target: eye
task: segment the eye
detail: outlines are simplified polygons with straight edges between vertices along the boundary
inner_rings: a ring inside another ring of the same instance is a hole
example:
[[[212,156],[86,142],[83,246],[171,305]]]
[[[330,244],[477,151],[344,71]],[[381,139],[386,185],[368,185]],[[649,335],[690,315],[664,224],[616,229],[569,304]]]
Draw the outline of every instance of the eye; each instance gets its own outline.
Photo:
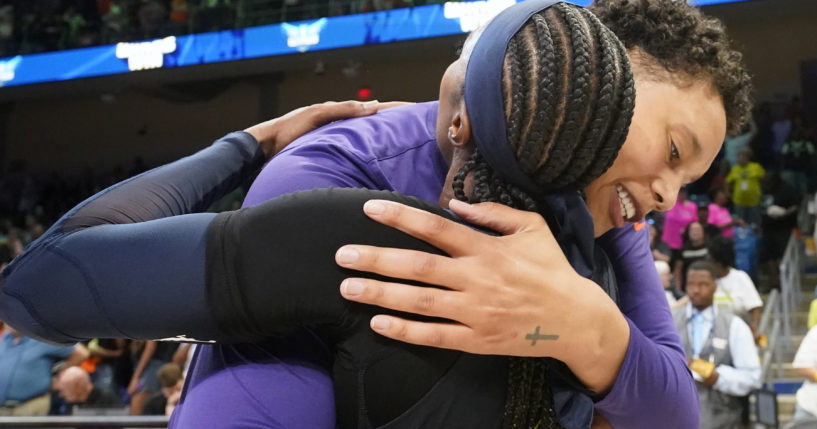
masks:
[[[670,159],[672,160],[676,160],[680,159],[680,154],[677,145],[673,142],[675,141],[671,141],[670,154]]]

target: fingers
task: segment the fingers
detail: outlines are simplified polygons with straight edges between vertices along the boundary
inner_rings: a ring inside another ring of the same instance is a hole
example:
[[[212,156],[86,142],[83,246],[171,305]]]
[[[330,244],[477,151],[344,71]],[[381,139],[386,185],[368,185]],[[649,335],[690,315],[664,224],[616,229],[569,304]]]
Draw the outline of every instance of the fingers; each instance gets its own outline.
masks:
[[[470,204],[457,200],[452,199],[449,204],[449,208],[456,214],[468,222],[474,224],[486,227],[499,232],[504,235],[509,235],[518,232],[537,228],[546,227],[545,221],[539,214],[527,211],[514,209],[498,203],[488,203]]]
[[[353,301],[420,315],[446,318],[460,321],[458,316],[465,306],[461,292],[426,287],[422,287],[358,278],[347,278],[341,284],[340,290],[343,297]]]
[[[385,315],[378,315],[372,318],[370,325],[374,331],[389,338],[408,343],[439,348],[454,349],[472,353],[476,351],[467,345],[469,342],[473,343],[473,334],[471,329],[466,326],[454,323],[420,322],[408,320],[397,317]]]
[[[439,285],[458,285],[464,282],[462,270],[456,268],[455,261],[450,258],[439,255],[410,250],[357,245],[348,245],[340,248],[337,252],[335,258],[338,265],[346,268],[374,273],[388,277],[418,281],[430,284]],[[453,290],[459,287],[453,286]]]
[[[375,100],[367,102],[362,102],[349,100],[341,102],[327,102],[312,106],[315,112],[312,121],[316,128],[317,127],[342,119],[369,115],[378,111],[378,106],[379,102]]]
[[[372,219],[385,225],[393,227],[407,234],[431,244],[454,257],[462,256],[475,247],[479,243],[483,242],[487,235],[461,224],[428,212],[401,204],[384,200],[370,200],[365,203],[363,208],[365,213]]]
[[[393,102],[380,102],[377,107],[377,111],[381,111],[389,108],[402,106],[407,105],[416,104],[411,102],[395,101],[391,101]]]

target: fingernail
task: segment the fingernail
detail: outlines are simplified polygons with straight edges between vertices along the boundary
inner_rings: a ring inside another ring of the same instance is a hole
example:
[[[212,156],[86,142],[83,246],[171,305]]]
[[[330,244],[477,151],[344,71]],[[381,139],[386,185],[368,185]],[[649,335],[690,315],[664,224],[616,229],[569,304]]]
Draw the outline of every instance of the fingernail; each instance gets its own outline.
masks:
[[[363,103],[364,110],[365,109],[370,109],[374,108],[378,105],[379,101],[377,100],[374,100]]]
[[[375,200],[368,200],[364,205],[364,212],[368,214],[377,216],[383,214],[385,210],[385,204],[379,201]]]
[[[379,331],[383,331],[388,330],[390,326],[390,322],[388,318],[381,316],[374,316],[371,321],[371,326],[373,330]]]
[[[460,200],[455,199],[451,199],[449,202],[449,206],[452,210],[457,209],[466,209],[471,206],[470,205],[470,204]]]
[[[362,294],[365,288],[364,284],[360,281],[355,279],[345,279],[341,285],[341,293],[345,296],[356,297]]]
[[[341,247],[338,251],[336,255],[336,261],[341,264],[351,264],[357,261],[359,257],[359,253],[356,249],[345,247]]]

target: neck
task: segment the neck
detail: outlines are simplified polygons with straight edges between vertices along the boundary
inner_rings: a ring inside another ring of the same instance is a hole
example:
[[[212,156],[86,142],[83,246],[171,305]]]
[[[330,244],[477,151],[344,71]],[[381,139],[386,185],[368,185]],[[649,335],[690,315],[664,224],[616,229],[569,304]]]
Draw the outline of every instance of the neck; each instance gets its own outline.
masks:
[[[702,312],[712,306],[712,302],[710,302],[700,306],[696,305],[693,304],[693,307],[700,312]]]

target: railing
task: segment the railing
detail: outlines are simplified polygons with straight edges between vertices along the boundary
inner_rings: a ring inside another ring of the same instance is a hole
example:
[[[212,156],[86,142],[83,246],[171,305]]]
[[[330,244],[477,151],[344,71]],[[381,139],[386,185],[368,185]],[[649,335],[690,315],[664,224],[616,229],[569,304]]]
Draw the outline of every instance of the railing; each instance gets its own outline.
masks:
[[[128,428],[132,429],[143,428],[166,428],[168,425],[168,416],[42,416],[40,417],[0,417],[0,427],[29,428],[121,428]]]
[[[774,320],[771,331],[767,336],[768,339],[766,347],[761,356],[761,380],[764,384],[768,384],[772,381],[769,372],[772,363],[774,362],[776,367],[776,378],[783,378],[781,360],[781,356],[779,348],[779,337],[781,324],[779,320]]]
[[[802,246],[795,233],[791,233],[785,252],[779,266],[780,272],[780,278],[781,312],[780,316],[782,323],[783,346],[788,350],[792,349],[794,345],[792,339],[793,325],[797,322],[794,318],[794,312],[802,297],[801,288],[801,274],[803,270]]]
[[[782,371],[780,345],[779,337],[781,325],[780,310],[780,295],[777,289],[773,289],[766,300],[761,318],[758,327],[758,331],[766,337],[766,343],[761,352],[762,371],[761,376],[761,380],[766,384],[770,379],[769,368],[773,361],[776,365],[777,370],[776,373],[777,378],[782,378]],[[772,325],[770,330],[769,328],[770,323]]]

